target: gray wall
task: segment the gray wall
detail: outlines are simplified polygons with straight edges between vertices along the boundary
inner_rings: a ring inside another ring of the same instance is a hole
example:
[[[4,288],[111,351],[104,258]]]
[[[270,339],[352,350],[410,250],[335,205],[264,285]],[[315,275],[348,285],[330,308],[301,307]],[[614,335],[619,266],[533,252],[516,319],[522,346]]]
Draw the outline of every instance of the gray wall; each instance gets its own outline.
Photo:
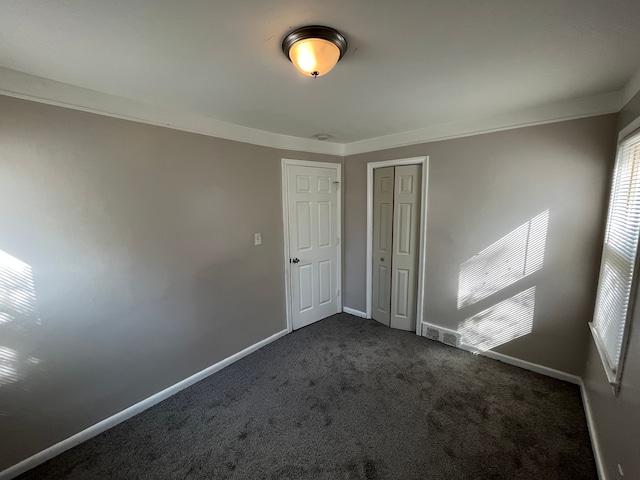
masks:
[[[587,363],[583,375],[586,394],[589,401],[599,445],[608,479],[617,479],[617,463],[622,465],[626,479],[640,478],[640,458],[638,454],[640,442],[640,306],[636,303],[631,325],[628,348],[624,365],[621,390],[617,399],[613,394],[606,377],[603,365],[592,339],[590,339]],[[640,93],[621,111],[619,128],[623,128],[640,116]],[[639,291],[636,298],[640,298]]]
[[[425,301],[425,321],[456,330],[463,320],[532,286],[536,286],[535,318],[532,333],[493,349],[500,353],[576,375],[582,374],[589,332],[586,324],[592,316],[601,248],[606,198],[615,145],[616,115],[609,115],[423,144],[345,157],[345,289],[344,306],[365,311],[366,201],[366,162],[428,155],[430,159],[429,177]],[[541,270],[470,307],[457,310],[458,273],[461,264],[511,231],[546,209],[550,209],[545,261]]]
[[[250,345],[285,328],[280,177],[280,157],[340,162],[338,157],[282,151],[124,121],[0,96],[0,249],[32,266],[37,311],[0,324],[0,349],[15,381],[0,380],[0,471]],[[631,475],[640,471],[633,447],[640,439],[637,409],[639,402],[640,334],[633,330],[621,399],[613,399],[585,326],[592,314],[602,238],[602,226],[614,147],[616,116],[610,115],[351,156],[344,159],[344,305],[364,311],[366,228],[366,162],[425,155],[431,158],[428,213],[426,320],[454,329],[462,319],[535,284],[537,288],[534,332],[500,347],[495,351],[571,373],[581,374],[588,346],[590,358],[585,377],[608,467],[620,461]],[[551,214],[543,269],[470,308],[456,310],[458,265],[548,207]],[[253,232],[263,232],[263,246],[253,246]]]
[[[7,370],[0,377],[0,471],[287,327],[285,319],[280,157],[340,162],[341,158],[271,149],[146,125],[0,96],[0,249],[32,266],[37,311],[0,324],[0,347]],[[253,246],[253,232],[263,232],[263,246]]]

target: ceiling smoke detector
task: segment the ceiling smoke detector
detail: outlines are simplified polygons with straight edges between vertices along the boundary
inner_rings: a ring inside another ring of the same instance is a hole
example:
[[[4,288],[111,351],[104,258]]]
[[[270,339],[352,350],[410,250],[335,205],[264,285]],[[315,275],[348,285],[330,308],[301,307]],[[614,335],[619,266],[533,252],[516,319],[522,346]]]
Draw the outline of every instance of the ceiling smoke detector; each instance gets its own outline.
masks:
[[[320,133],[312,136],[318,140],[324,141],[327,140],[332,137],[331,135],[323,133]]]

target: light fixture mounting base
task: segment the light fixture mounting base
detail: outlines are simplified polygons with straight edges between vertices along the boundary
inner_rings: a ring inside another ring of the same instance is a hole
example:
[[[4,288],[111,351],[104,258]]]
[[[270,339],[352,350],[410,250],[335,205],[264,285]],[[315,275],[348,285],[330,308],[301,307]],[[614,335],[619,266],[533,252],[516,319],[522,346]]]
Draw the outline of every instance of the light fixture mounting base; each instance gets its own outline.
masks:
[[[339,60],[343,57],[347,50],[348,44],[346,38],[339,32],[333,28],[319,25],[312,25],[298,28],[286,35],[282,42],[282,49],[285,56],[290,60],[289,52],[291,48],[296,42],[311,38],[315,38],[325,40],[332,43],[337,46],[340,52]]]

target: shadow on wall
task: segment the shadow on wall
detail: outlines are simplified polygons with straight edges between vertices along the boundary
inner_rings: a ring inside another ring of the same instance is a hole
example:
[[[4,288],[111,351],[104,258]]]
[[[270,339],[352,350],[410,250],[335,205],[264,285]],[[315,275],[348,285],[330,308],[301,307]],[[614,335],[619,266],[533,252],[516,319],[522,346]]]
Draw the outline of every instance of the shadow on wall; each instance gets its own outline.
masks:
[[[467,308],[542,269],[548,229],[549,211],[548,209],[518,227],[460,265],[457,306],[459,310]],[[477,351],[486,351],[531,333],[533,326],[536,290],[535,285],[466,319],[458,324],[458,331],[461,335],[461,343]]]
[[[16,345],[25,345],[33,335],[33,329],[42,325],[36,306],[36,297],[31,266],[5,252],[0,249],[0,417],[10,415],[9,407],[12,395],[21,380],[25,379],[41,361],[27,352],[16,349]]]

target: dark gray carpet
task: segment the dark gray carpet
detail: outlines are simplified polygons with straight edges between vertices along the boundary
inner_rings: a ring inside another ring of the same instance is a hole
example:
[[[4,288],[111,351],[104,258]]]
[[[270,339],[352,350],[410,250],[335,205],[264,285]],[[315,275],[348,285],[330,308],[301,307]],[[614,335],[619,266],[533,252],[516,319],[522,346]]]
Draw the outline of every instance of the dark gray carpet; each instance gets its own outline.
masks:
[[[453,348],[408,333],[389,329],[373,321],[340,314],[288,335],[124,423],[26,473],[21,479],[332,479],[537,479],[597,479],[578,387]]]

